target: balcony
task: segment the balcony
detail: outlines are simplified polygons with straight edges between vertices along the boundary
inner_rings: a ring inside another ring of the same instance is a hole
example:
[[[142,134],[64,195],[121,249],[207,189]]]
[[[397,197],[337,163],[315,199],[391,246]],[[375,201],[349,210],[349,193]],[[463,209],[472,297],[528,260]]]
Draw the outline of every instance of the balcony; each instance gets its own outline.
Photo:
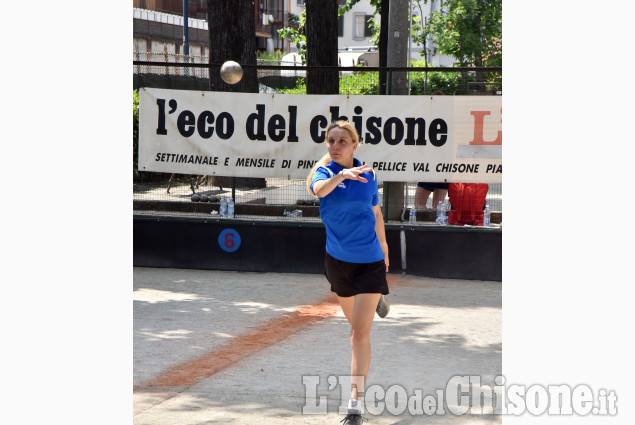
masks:
[[[282,28],[284,25],[284,9],[282,4],[279,4],[280,7],[263,7],[264,3],[260,1],[260,4],[256,4],[255,13],[255,31],[257,36],[268,38],[273,37],[276,30]],[[270,4],[275,2],[268,1]]]

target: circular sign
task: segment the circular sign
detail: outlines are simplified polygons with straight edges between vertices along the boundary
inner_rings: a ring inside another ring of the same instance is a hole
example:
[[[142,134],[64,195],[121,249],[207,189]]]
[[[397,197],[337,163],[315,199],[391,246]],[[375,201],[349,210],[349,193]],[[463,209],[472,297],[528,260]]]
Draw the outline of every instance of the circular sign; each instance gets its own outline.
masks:
[[[221,248],[222,249],[227,252],[234,252],[240,247],[241,243],[241,238],[239,234],[236,230],[230,228],[222,231],[218,238],[218,242]]]

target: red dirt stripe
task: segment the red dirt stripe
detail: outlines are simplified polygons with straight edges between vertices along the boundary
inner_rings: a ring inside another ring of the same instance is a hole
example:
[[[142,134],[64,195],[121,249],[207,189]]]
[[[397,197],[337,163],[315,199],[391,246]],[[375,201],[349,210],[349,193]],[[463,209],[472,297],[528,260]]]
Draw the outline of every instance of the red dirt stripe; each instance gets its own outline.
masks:
[[[389,288],[389,289],[393,287],[401,287],[405,286],[412,287],[416,286],[417,287],[429,287],[428,285],[414,284],[410,283],[403,279],[401,275],[387,275],[387,280]]]
[[[155,391],[171,387],[187,387],[192,385],[200,378],[210,377],[247,357],[287,338],[307,326],[318,323],[340,311],[340,307],[335,294],[332,293],[322,299],[315,305],[302,307],[281,317],[275,318],[257,326],[250,333],[239,335],[217,349],[210,351],[202,356],[171,367],[154,379],[135,386],[135,390]],[[411,286],[412,284],[395,275],[387,275],[389,287]]]
[[[315,305],[302,307],[281,317],[272,319],[254,328],[252,332],[236,336],[231,341],[215,350],[210,351],[201,357],[174,366],[163,372],[157,378],[139,385],[135,389],[158,389],[158,387],[187,387],[192,385],[200,378],[209,377],[247,357],[287,338],[306,326],[318,323],[335,314],[339,311],[339,304],[334,294],[330,294]]]

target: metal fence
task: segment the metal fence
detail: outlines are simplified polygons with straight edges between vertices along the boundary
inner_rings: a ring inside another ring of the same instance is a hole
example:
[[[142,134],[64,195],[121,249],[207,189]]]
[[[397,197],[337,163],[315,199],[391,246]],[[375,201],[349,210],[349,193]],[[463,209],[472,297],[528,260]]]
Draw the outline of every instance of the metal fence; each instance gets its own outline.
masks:
[[[152,65],[134,65],[134,74],[148,75],[146,74],[158,75],[189,76],[203,78],[209,78],[209,70],[205,67],[177,67],[172,64],[207,64],[209,60],[208,56],[185,55],[179,54],[173,54],[165,52],[134,52],[134,62],[164,62],[166,66]]]
[[[133,180],[133,202],[135,213],[158,215],[169,214],[174,215],[191,214],[208,216],[218,210],[218,202],[221,195],[234,198],[237,217],[256,219],[286,219],[284,211],[303,210],[302,220],[319,220],[317,210],[318,201],[307,192],[305,180],[278,178],[237,178],[140,172],[135,169]],[[475,82],[475,71],[458,72],[451,70],[409,68],[408,87],[410,95],[424,95],[440,89],[447,95],[502,95],[502,80],[499,73],[488,73],[489,81],[483,84]],[[156,53],[135,53],[134,73],[191,77],[208,79],[207,57],[175,55]],[[284,62],[258,60],[258,75],[261,92],[300,94],[304,92],[305,71]],[[340,94],[378,94],[378,69],[368,67],[340,70]],[[487,200],[492,212],[492,222],[500,222],[502,218],[502,184],[489,184]],[[417,182],[404,182],[403,212],[415,206]],[[379,190],[380,204],[384,205],[384,188],[380,183]],[[431,194],[426,203],[426,209],[434,209]],[[427,214],[427,221],[434,221],[433,214]],[[193,66],[175,65],[189,63]],[[151,65],[139,64],[148,61]],[[166,62],[159,65],[155,62]]]

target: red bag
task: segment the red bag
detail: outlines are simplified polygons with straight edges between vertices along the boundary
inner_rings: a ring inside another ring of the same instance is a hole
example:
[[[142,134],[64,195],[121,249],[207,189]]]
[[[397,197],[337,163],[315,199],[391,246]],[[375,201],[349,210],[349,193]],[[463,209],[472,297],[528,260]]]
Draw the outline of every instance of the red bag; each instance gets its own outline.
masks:
[[[486,197],[488,190],[488,184],[480,183],[450,183],[448,189],[450,205],[454,208],[448,212],[448,224],[467,225],[483,226],[483,211],[486,201]]]

